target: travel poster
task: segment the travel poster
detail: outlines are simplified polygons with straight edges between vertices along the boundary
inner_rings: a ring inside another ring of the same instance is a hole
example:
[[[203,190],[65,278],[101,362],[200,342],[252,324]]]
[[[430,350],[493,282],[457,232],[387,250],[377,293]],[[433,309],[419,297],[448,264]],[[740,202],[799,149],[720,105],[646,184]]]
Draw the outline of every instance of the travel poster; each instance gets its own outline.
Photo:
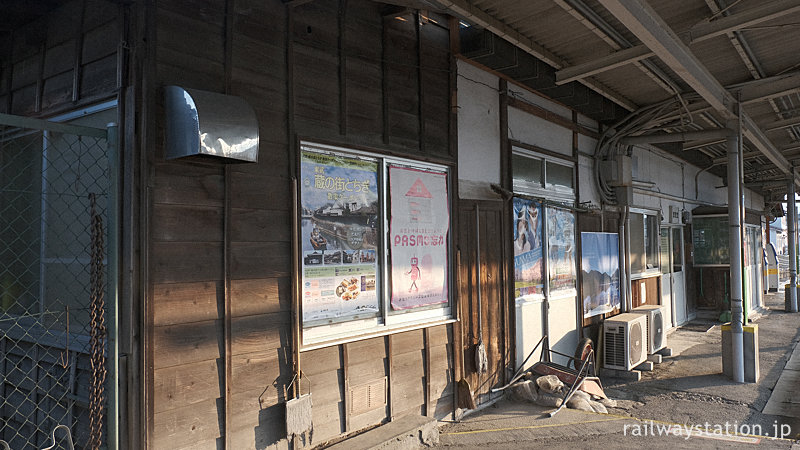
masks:
[[[582,281],[581,294],[583,298],[583,317],[587,318],[612,312],[620,307],[619,239],[618,233],[581,232],[581,259]]]
[[[447,178],[445,173],[428,171],[396,166],[389,166],[389,180],[391,212],[390,222],[391,275],[392,290],[391,305],[394,310],[403,310],[428,305],[444,303],[448,301],[448,280],[447,276],[448,256],[447,249],[449,225]]]
[[[542,232],[542,209],[541,204],[530,200],[514,197],[513,202],[513,220],[514,230],[513,237],[515,284],[515,297],[520,298],[536,294],[543,295]]]
[[[380,311],[376,288],[378,227],[378,165],[376,161],[334,154],[303,151],[301,155],[301,182],[300,190],[301,218],[302,314],[304,323],[358,316],[376,316]]]
[[[565,289],[575,289],[577,270],[575,259],[575,216],[571,211],[558,208],[547,208],[548,264],[550,292]]]

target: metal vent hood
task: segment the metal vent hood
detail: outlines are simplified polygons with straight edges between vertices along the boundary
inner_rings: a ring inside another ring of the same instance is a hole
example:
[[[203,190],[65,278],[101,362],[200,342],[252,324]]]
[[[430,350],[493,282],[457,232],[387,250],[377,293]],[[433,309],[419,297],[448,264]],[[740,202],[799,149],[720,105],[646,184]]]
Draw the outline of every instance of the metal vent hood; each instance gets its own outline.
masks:
[[[199,155],[222,158],[227,162],[257,162],[259,141],[258,124],[254,110],[245,100],[239,97],[194,89],[187,89],[177,86],[165,86],[166,138],[166,159],[172,159]]]

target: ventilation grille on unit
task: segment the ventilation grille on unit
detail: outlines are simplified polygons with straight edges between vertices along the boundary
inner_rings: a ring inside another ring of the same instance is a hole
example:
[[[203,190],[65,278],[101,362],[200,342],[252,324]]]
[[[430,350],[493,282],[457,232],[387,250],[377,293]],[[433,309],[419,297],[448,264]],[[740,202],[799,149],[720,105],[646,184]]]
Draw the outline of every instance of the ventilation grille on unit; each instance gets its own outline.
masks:
[[[607,327],[605,331],[605,339],[606,343],[605,352],[605,366],[625,366],[625,329],[622,325],[618,327]]]

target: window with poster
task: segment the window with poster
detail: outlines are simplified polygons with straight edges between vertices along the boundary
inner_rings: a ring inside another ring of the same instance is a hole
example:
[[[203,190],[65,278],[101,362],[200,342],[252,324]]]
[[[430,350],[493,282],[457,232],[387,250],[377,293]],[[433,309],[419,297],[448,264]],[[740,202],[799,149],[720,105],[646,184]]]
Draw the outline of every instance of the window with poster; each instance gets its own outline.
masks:
[[[446,166],[380,155],[341,147],[301,142],[298,195],[299,221],[298,232],[300,280],[299,292],[303,346],[307,348],[414,327],[451,319],[450,295],[451,271],[449,196],[449,172]]]
[[[660,228],[659,212],[641,209],[631,209],[630,216],[630,243],[631,275],[632,279],[659,275],[662,256],[659,252]]]
[[[520,299],[541,299],[547,293],[554,295],[576,295],[577,266],[575,224],[575,215],[571,208],[575,198],[574,183],[574,162],[551,155],[543,155],[515,146],[512,150],[512,181],[515,194],[513,201],[514,246],[515,298]]]

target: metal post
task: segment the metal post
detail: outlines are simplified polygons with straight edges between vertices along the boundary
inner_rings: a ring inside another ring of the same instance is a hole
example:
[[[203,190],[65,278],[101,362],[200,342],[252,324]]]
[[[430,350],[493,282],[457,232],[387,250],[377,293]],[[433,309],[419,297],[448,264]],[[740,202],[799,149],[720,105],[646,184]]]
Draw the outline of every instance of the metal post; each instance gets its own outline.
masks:
[[[744,378],[743,325],[742,293],[741,220],[739,182],[739,145],[738,132],[726,138],[728,162],[727,172],[728,188],[728,204],[730,273],[731,327],[733,380],[743,384]],[[738,129],[739,122],[731,122],[728,127],[734,130]]]
[[[789,186],[787,198],[788,228],[789,263],[790,279],[789,287],[790,291],[790,304],[789,312],[798,312],[797,283],[797,259],[796,250],[797,238],[796,234],[797,226],[797,212],[795,199],[796,193],[794,177],[792,172],[792,176],[789,182]]]
[[[625,206],[623,216],[619,223],[619,237],[618,241],[620,260],[619,258],[620,268],[620,304],[621,312],[628,312],[627,303],[629,288],[628,267],[627,263],[628,259],[626,242],[628,226],[629,207]]]
[[[106,405],[107,417],[107,435],[106,444],[108,449],[118,449],[119,423],[118,417],[119,393],[118,385],[119,369],[118,308],[118,281],[119,277],[118,260],[118,254],[119,240],[118,236],[119,222],[119,156],[118,143],[119,133],[117,124],[111,122],[107,127],[107,151],[109,174],[109,186],[107,206],[107,313],[107,332],[108,354],[106,361],[108,368]]]

